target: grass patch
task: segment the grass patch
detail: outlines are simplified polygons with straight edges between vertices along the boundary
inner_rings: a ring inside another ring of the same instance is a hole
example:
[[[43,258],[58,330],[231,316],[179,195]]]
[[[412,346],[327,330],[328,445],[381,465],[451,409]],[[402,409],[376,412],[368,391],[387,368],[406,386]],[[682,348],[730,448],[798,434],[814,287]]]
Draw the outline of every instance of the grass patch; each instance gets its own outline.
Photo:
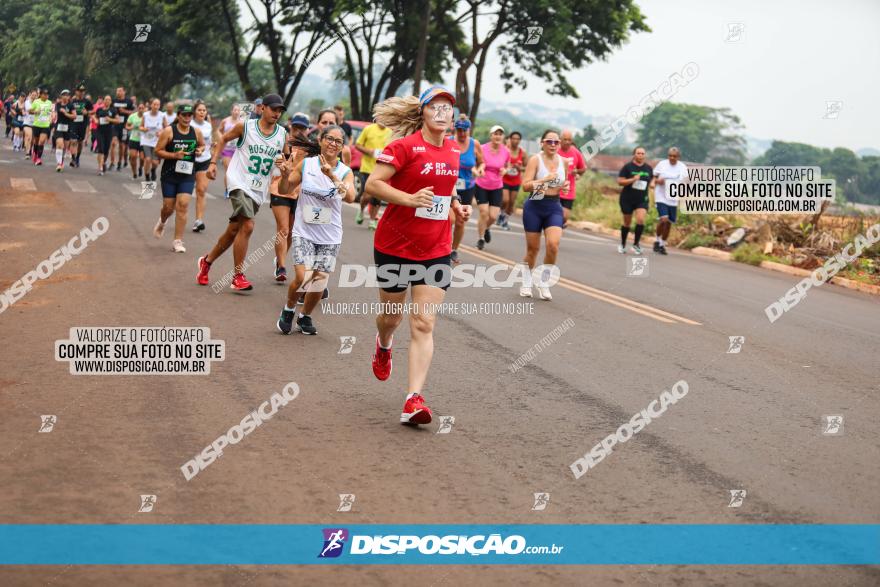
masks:
[[[697,232],[692,232],[682,242],[677,245],[680,248],[689,250],[698,247],[709,247],[714,244],[716,240],[714,236],[699,233]]]
[[[745,243],[733,249],[731,256],[733,260],[738,262],[756,266],[761,265],[759,264],[766,259],[760,246],[752,243]]]

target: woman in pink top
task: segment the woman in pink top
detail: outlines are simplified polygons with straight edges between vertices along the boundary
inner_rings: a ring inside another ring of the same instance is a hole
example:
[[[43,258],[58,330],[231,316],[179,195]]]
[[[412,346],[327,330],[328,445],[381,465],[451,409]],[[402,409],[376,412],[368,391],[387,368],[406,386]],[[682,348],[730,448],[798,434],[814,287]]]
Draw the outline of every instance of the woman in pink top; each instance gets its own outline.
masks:
[[[503,184],[502,177],[507,171],[510,159],[510,154],[507,148],[503,143],[504,137],[504,129],[497,125],[490,128],[490,141],[481,146],[485,168],[483,176],[476,179],[476,199],[479,209],[477,249],[483,250],[486,243],[492,242],[489,227],[493,225],[498,217],[503,199]]]

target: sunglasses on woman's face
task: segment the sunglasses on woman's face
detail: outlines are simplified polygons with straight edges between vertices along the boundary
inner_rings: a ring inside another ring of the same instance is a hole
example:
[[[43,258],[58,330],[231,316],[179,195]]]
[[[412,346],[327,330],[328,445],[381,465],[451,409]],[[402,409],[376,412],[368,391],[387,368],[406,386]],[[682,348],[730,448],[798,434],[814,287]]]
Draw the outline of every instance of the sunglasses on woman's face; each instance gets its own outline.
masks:
[[[557,145],[561,144],[559,140],[546,139],[542,141],[544,143],[551,146]]]

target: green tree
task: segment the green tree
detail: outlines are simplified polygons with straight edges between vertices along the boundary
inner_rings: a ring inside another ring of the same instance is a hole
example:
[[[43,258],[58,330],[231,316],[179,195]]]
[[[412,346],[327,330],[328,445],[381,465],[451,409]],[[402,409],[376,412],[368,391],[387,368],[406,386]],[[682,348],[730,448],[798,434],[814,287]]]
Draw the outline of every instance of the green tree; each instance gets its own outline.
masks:
[[[311,63],[337,43],[338,38],[330,26],[340,8],[341,2],[322,0],[207,0],[202,3],[189,3],[200,9],[206,7],[215,12],[221,18],[216,19],[225,29],[232,46],[232,60],[246,96],[251,100],[260,95],[250,78],[250,65],[257,51],[261,49],[267,53],[274,77],[274,90],[281,95],[286,105],[290,104]],[[250,21],[250,26],[242,28],[240,24],[242,20]]]
[[[638,132],[638,142],[649,151],[656,153],[665,153],[670,146],[677,146],[681,150],[683,159],[696,162],[729,165],[742,165],[745,161],[745,140],[741,133],[742,127],[739,119],[726,108],[713,108],[699,105],[665,102],[643,117]]]
[[[880,205],[880,157],[876,156],[868,156],[861,159],[862,171],[858,178],[859,195],[855,201],[868,204]]]
[[[829,150],[802,143],[786,142],[774,140],[768,150],[754,160],[753,164],[759,166],[819,166]]]
[[[45,85],[56,91],[83,81],[94,95],[111,91],[116,85],[124,85],[139,96],[155,94],[166,97],[174,86],[184,81],[221,76],[230,53],[223,29],[182,0],[113,0],[60,3],[49,0],[17,1],[0,2],[0,28],[5,42],[0,46],[0,75],[22,86]],[[133,42],[136,33],[135,24],[148,23],[152,28],[144,42]]]
[[[348,0],[340,3],[335,22],[336,34],[343,49],[343,59],[337,70],[336,79],[347,81],[352,119],[370,120],[372,106],[381,99],[396,95],[407,81],[412,80],[414,86],[425,80],[438,80],[451,65],[449,45],[461,38],[460,28],[449,13],[443,10],[440,2],[423,0],[408,2],[396,0],[382,0],[371,2],[360,0]]]
[[[628,40],[630,33],[651,31],[634,0],[470,0],[437,0],[445,14],[452,14],[468,33],[459,43],[453,36],[450,48],[457,65],[455,87],[457,105],[475,121],[479,109],[484,71],[490,52],[496,51],[500,56],[505,91],[527,87],[526,71],[545,82],[540,91],[553,95],[578,97],[578,93],[565,77],[568,72],[605,57]]]

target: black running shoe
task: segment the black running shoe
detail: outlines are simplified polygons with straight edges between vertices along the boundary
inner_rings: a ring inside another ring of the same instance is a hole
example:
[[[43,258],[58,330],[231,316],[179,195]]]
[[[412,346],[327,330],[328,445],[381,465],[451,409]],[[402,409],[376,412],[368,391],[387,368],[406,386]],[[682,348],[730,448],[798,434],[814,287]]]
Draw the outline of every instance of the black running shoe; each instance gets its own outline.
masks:
[[[668,255],[667,251],[665,246],[661,246],[658,251],[661,255]]]
[[[313,326],[312,321],[310,316],[304,315],[296,319],[296,329],[297,331],[307,335],[317,335],[317,329]]]
[[[292,328],[294,317],[294,311],[290,310],[282,309],[281,313],[277,322],[276,326],[281,333],[286,335],[290,334]]]
[[[483,250],[485,246],[485,242],[483,239],[479,239],[476,244],[476,245],[479,250]]]
[[[655,240],[653,244],[653,252],[659,252],[661,247],[661,246],[658,240]]]
[[[329,289],[327,288],[325,288],[322,294],[322,300],[326,300],[329,299]]]
[[[485,231],[484,235],[484,239],[487,244],[490,243],[491,243],[491,234],[489,229],[487,228]]]

